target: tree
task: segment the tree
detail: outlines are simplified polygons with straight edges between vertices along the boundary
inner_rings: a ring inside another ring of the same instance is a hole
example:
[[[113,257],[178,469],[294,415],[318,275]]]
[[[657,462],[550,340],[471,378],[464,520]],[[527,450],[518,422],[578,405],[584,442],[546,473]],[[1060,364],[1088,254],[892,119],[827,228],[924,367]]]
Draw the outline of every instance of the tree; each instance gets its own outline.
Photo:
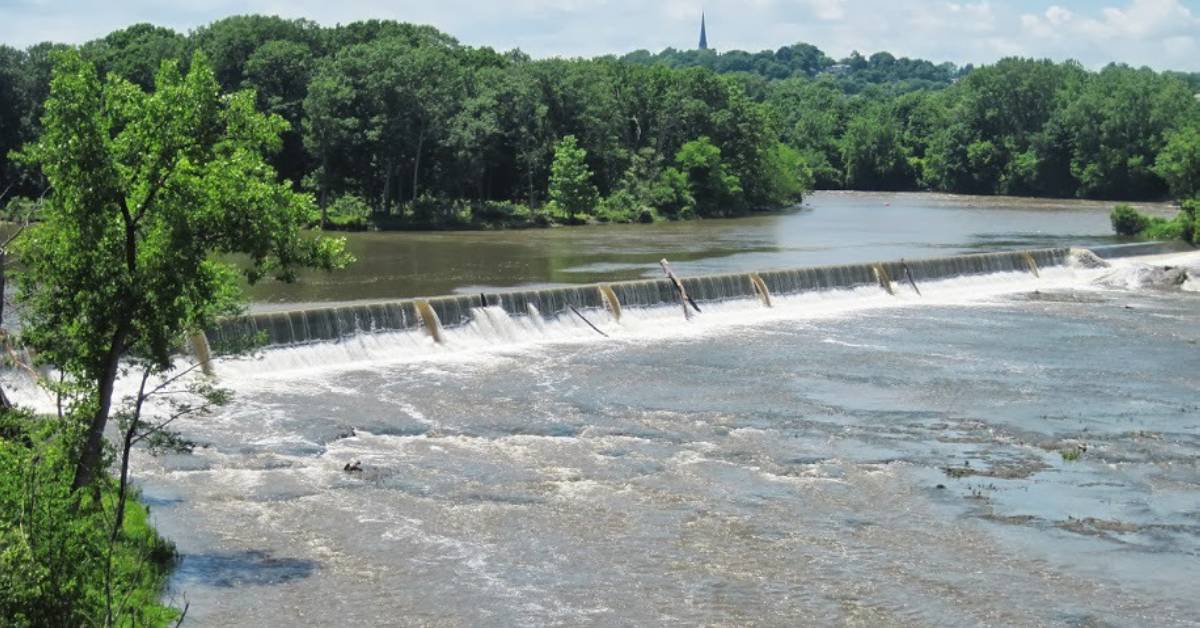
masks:
[[[743,202],[741,182],[737,176],[731,173],[722,159],[722,152],[706,135],[683,145],[677,153],[675,160],[681,171],[686,174],[697,212],[703,216],[718,216],[735,214],[741,211]]]
[[[1178,131],[1170,135],[1166,145],[1159,154],[1155,163],[1154,171],[1167,182],[1173,195],[1180,199],[1200,198],[1200,127],[1189,127]]]
[[[1070,164],[1071,172],[1079,182],[1078,195],[1083,197],[1128,198],[1153,198],[1167,193],[1167,185],[1152,169],[1158,154],[1164,147],[1168,133],[1182,124],[1196,121],[1198,105],[1189,88],[1177,79],[1161,76],[1146,68],[1136,70],[1127,66],[1111,65],[1090,78],[1078,97],[1058,112],[1056,124],[1068,130],[1072,151]]]
[[[187,61],[187,41],[183,36],[172,30],[145,23],[141,23],[111,33],[103,38],[83,44],[81,51],[85,59],[95,63],[101,76],[112,72],[139,86],[147,89],[153,86],[154,78],[162,62],[166,60]]]
[[[255,90],[260,110],[279,115],[289,122],[289,128],[283,136],[282,150],[271,160],[280,175],[299,184],[309,166],[301,135],[303,110],[303,104],[315,64],[312,50],[305,44],[292,41],[273,40],[263,43],[245,62],[243,87]]]
[[[574,136],[569,135],[556,144],[549,182],[548,195],[555,208],[563,214],[576,220],[581,220],[594,213],[598,200],[598,191],[591,181],[592,174],[586,163],[586,151],[578,146]]]
[[[117,76],[100,82],[94,67],[70,50],[57,57],[40,140],[25,149],[21,159],[41,170],[51,187],[41,221],[19,241],[18,301],[25,307],[22,341],[39,354],[39,359],[60,371],[70,391],[69,416],[79,423],[82,435],[73,481],[75,490],[90,484],[101,469],[104,431],[112,412],[114,382],[129,359],[149,376],[171,372],[173,351],[185,333],[203,328],[237,308],[237,270],[215,254],[244,254],[244,277],[252,282],[269,275],[289,281],[300,266],[330,269],[348,261],[342,240],[303,238],[299,230],[313,210],[311,200],[278,182],[262,154],[277,147],[286,123],[279,117],[256,113],[252,92],[223,96],[203,54],[194,55],[187,75],[181,74],[175,61],[162,64],[152,94]]]
[[[882,105],[874,105],[861,114],[850,119],[842,143],[842,159],[845,170],[845,185],[850,189],[887,190],[903,189],[911,185],[912,179],[898,123]]]

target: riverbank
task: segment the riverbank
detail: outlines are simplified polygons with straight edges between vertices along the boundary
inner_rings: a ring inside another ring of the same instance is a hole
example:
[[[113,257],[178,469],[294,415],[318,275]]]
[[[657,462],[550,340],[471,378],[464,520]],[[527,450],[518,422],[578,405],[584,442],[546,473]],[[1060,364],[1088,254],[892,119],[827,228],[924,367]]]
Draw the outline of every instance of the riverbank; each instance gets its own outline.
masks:
[[[1069,209],[1084,207],[1102,207],[1109,211],[1119,204],[1128,205],[1157,216],[1166,217],[1178,204],[1165,199],[1134,201],[959,194],[923,191],[884,192],[852,190],[818,190],[806,194],[803,200],[790,205],[734,212],[724,215],[707,217],[694,214],[681,216],[664,216],[652,210],[615,212],[603,207],[585,220],[565,215],[545,206],[536,208],[510,201],[445,201],[416,208],[407,205],[398,213],[375,213],[363,203],[335,204],[328,209],[324,230],[338,232],[386,231],[417,232],[442,231],[499,231],[611,225],[645,224],[750,218],[784,213],[810,206],[812,198],[835,197],[923,198],[932,202],[974,207],[984,206],[998,208],[1032,206]],[[320,215],[310,220],[310,228],[317,229],[322,225]]]
[[[86,496],[78,507],[71,489],[72,469],[66,443],[70,441],[57,419],[13,411],[0,411],[0,623],[7,626],[127,625],[138,626],[167,626],[181,613],[160,600],[176,559],[175,545],[159,536],[150,520],[150,507],[138,501],[136,493],[126,500],[120,531],[113,536],[113,510],[118,502],[116,481],[110,477],[99,480],[99,501]]]

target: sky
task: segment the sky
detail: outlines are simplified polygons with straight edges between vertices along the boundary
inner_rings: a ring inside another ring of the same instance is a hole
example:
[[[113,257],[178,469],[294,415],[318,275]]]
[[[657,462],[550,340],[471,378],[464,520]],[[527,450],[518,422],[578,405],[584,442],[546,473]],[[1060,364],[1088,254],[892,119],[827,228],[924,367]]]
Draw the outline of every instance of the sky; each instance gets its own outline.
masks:
[[[431,24],[469,45],[506,49],[519,48],[537,57],[618,54],[638,49],[693,48],[697,44],[700,12],[706,12],[710,48],[757,51],[800,42],[813,43],[833,57],[841,58],[856,50],[866,54],[884,50],[903,56],[981,65],[1011,55],[1075,59],[1094,69],[1114,61],[1163,69],[1200,71],[1200,0],[551,0],[472,2],[464,0],[392,0],[388,2],[353,0],[191,0],[185,4],[151,0],[0,0],[0,43],[21,47],[45,40],[78,44],[135,23],[149,22],[184,32],[230,14],[255,13],[307,18],[328,25],[372,18]]]

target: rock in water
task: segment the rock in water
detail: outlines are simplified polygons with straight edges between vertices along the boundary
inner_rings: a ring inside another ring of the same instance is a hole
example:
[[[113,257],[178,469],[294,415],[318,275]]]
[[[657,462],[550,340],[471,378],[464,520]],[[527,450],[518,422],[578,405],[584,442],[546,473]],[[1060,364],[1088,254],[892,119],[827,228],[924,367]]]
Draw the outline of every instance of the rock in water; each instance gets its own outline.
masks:
[[[1070,255],[1070,261],[1072,265],[1079,267],[1091,269],[1098,268],[1105,268],[1111,266],[1108,262],[1098,256],[1090,250],[1081,248],[1079,249],[1072,249]]]

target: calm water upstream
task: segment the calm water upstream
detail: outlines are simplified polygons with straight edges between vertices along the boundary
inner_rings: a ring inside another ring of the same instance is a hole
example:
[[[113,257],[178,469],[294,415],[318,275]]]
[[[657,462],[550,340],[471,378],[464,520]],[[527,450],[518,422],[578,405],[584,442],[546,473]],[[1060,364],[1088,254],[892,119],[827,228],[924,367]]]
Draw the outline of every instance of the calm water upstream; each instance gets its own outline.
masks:
[[[627,309],[619,322],[599,309],[590,314],[607,339],[573,318],[511,317],[490,307],[437,345],[421,331],[356,336],[342,342],[273,348],[254,357],[217,364],[218,378],[237,393],[236,403],[216,416],[180,424],[184,435],[208,445],[190,456],[136,457],[135,473],[161,532],[176,542],[183,557],[170,594],[190,602],[189,622],[197,626],[342,626],[973,625],[1200,626],[1200,252],[1114,260],[1111,268],[1088,269],[1079,264],[925,282],[919,294],[898,282],[894,297],[874,286],[777,296],[771,309],[749,299],[702,304],[704,312],[686,323],[677,307]],[[319,284],[313,293],[277,292],[276,297],[344,300],[490,286],[641,276],[665,253],[683,273],[948,254],[977,249],[1108,242],[1106,207],[1082,204],[976,207],[938,196],[820,195],[805,212],[746,220],[645,227],[483,234],[371,234],[372,260],[412,258],[402,271],[368,270],[361,280]],[[1150,265],[1188,266],[1193,277],[1181,286],[1146,285]],[[341,471],[358,459],[362,474]]]
[[[331,275],[312,274],[296,285],[263,284],[250,292],[254,301],[269,303],[344,301],[477,292],[486,289],[574,284],[658,276],[658,259],[669,257],[681,274],[760,271],[765,269],[946,255],[987,250],[1115,243],[1108,216],[1114,204],[1105,202],[957,196],[934,194],[833,193],[812,194],[799,211],[737,219],[491,232],[401,232],[348,234],[350,248],[360,260],[349,270]],[[1145,204],[1139,207],[1168,216],[1175,212],[1165,205]]]

